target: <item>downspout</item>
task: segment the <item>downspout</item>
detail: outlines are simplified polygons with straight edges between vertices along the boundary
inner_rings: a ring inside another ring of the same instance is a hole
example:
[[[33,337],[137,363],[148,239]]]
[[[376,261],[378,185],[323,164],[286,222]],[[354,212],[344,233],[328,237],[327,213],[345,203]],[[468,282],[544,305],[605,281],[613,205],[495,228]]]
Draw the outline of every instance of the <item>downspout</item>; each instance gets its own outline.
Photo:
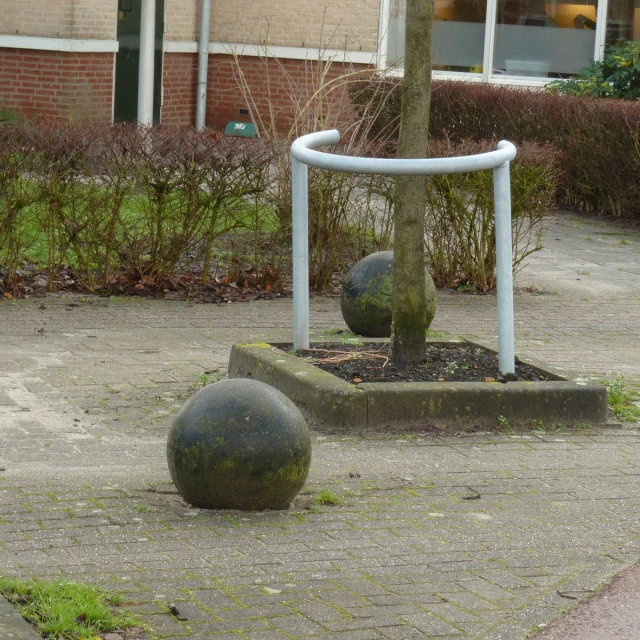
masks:
[[[140,125],[151,126],[153,122],[154,63],[155,53],[155,26],[156,0],[142,0],[141,13],[140,52],[137,120]]]
[[[198,66],[197,96],[196,109],[196,130],[199,131],[203,129],[205,125],[207,86],[208,77],[209,55],[210,27],[211,17],[211,0],[202,0],[201,5],[201,9],[200,32],[198,50],[199,55]]]

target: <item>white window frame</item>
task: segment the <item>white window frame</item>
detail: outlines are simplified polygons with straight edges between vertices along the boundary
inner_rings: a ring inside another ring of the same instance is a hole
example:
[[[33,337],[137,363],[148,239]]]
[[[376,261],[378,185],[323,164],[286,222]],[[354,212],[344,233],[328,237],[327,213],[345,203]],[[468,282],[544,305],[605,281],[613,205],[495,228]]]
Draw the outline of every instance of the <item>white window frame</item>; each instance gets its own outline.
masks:
[[[432,72],[434,78],[462,80],[473,82],[480,82],[499,85],[515,85],[537,87],[541,87],[551,81],[549,78],[542,78],[493,74],[492,70],[495,44],[496,24],[498,0],[487,0],[487,6],[482,74],[476,74],[460,72],[445,72],[436,70]],[[391,75],[403,76],[403,69],[388,69],[388,30],[391,0],[380,0],[379,25],[377,68]],[[608,0],[598,1],[596,24],[594,53],[592,58],[596,61],[602,61],[604,56],[608,7]]]

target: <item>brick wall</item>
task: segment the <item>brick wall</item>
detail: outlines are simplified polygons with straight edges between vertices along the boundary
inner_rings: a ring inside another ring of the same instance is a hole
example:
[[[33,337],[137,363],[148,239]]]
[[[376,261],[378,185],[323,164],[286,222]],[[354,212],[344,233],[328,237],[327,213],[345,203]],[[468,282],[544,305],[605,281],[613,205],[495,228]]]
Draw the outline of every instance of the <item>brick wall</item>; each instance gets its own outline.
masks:
[[[282,3],[271,0],[215,0],[212,4],[211,38],[215,41],[249,43],[267,43],[276,46],[346,48],[352,50],[376,51],[380,0],[304,0]],[[112,39],[116,38],[118,0],[0,0],[0,33],[45,37],[100,39]],[[169,40],[193,41],[198,37],[200,6],[200,0],[165,0],[165,37]]]
[[[72,0],[0,0],[0,33],[5,34],[31,36],[68,38],[72,36],[73,6]]]
[[[216,0],[212,5],[212,39],[220,42],[259,43],[296,47],[319,47],[369,51],[377,50],[378,24],[380,0],[303,0],[295,2],[274,2],[270,0]]]
[[[207,125],[222,129],[231,120],[250,122],[249,116],[240,113],[240,109],[246,109],[249,103],[255,107],[267,127],[272,120],[280,131],[286,132],[293,124],[295,112],[299,112],[316,90],[320,63],[325,84],[349,72],[360,71],[366,74],[371,67],[364,65],[354,65],[334,63],[327,67],[325,63],[286,59],[277,60],[245,57],[241,59],[239,69],[232,56],[216,55],[210,57],[210,66],[207,105]],[[348,85],[343,82],[336,82],[323,101],[322,112],[327,126],[340,126],[350,115]],[[308,110],[314,116],[306,122],[306,131],[317,128],[315,118],[318,111]],[[246,94],[252,96],[248,102],[239,88],[239,77],[247,87]]]
[[[118,0],[0,0],[0,34],[47,37],[97,39],[116,39]]]
[[[188,41],[198,40],[199,32],[200,1],[194,0],[165,0],[165,37],[167,40]],[[212,0],[212,7],[217,0]]]
[[[296,60],[265,60],[253,57],[245,57],[240,60],[241,74],[252,100],[245,99],[239,83],[240,73],[233,56],[211,55],[210,59],[207,100],[207,125],[222,130],[230,120],[250,122],[250,117],[239,112],[248,108],[248,103],[255,104],[262,118],[268,119],[272,109],[278,128],[282,131],[288,130],[293,121],[293,116],[315,91],[319,69],[318,63]],[[165,54],[163,71],[164,97],[161,122],[165,125],[194,126],[195,120],[197,85],[197,54]],[[344,122],[350,111],[346,85],[336,82],[336,89],[330,92],[324,106],[324,112],[335,123]],[[321,63],[325,72],[325,83],[351,71],[371,69],[364,65],[350,65],[334,63],[327,68]]]
[[[69,118],[96,121],[110,121],[112,117],[113,73],[114,54],[72,53],[9,49],[1,49],[0,54],[0,108],[19,111],[28,117],[62,120]],[[317,63],[291,60],[267,61],[256,58],[243,58],[241,65],[242,73],[252,97],[261,113],[266,115],[270,101],[279,124],[283,129],[290,125],[297,103],[304,102],[312,92],[313,80],[317,73]],[[164,101],[162,111],[162,123],[168,125],[193,125],[195,120],[197,69],[197,54],[166,54],[164,58]],[[231,56],[211,56],[207,105],[207,124],[222,129],[231,120],[249,120],[239,112],[248,105],[239,88],[236,64]],[[334,113],[336,104],[346,104],[344,89],[332,93],[330,100]],[[327,75],[327,80],[353,68],[334,63]]]
[[[111,121],[112,115],[113,73],[114,53],[70,53],[16,49],[0,49],[0,108],[19,111],[28,117],[61,120],[66,118],[96,121]]]
[[[118,4],[115,0],[74,0],[73,5],[73,33],[72,37],[81,39],[116,39],[117,35],[117,26]]]
[[[164,95],[161,118],[163,125],[194,125],[195,121],[197,72],[198,58],[195,54],[176,53],[172,54],[166,53],[164,57],[163,73]]]
[[[375,51],[377,47],[378,24],[380,0],[320,0],[299,0],[295,2],[274,2],[270,0],[215,0],[212,4],[211,37],[212,41],[259,44],[265,42],[273,46],[345,48],[352,50]],[[199,31],[200,2],[194,0],[166,0],[166,24],[165,37],[169,40],[197,40]]]
[[[16,110],[30,118],[62,120],[69,119],[109,122],[112,118],[114,53],[73,53],[11,49],[0,49],[0,109]],[[249,117],[239,111],[252,105],[267,123],[272,113],[277,127],[285,132],[292,124],[294,115],[315,91],[319,70],[318,62],[284,59],[278,60],[247,57],[240,59],[241,76],[234,57],[214,54],[210,59],[207,105],[207,125],[222,129],[231,120],[249,121]],[[195,121],[197,71],[197,54],[176,53],[164,55],[164,100],[162,110],[162,122],[166,125],[193,125]],[[338,126],[349,116],[348,86],[338,81],[324,100],[322,112],[329,126]],[[321,62],[325,83],[346,73],[371,69],[365,65],[332,64],[328,68]],[[239,77],[244,80],[250,99],[245,98],[240,88]],[[315,120],[305,125],[314,129]]]

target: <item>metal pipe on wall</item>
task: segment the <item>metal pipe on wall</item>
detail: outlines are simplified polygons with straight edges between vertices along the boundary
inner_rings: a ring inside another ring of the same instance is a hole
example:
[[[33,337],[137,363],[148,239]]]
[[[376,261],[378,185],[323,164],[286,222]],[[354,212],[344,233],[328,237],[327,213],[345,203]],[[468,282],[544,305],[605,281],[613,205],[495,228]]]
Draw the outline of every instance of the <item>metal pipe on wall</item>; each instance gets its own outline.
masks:
[[[198,51],[199,55],[198,62],[197,98],[196,107],[196,130],[200,131],[205,127],[207,83],[208,79],[209,48],[210,34],[211,6],[211,0],[202,0],[201,5],[200,29]]]
[[[153,124],[154,65],[155,53],[155,38],[156,0],[142,0],[141,13],[140,52],[137,119],[139,124],[149,126]]]

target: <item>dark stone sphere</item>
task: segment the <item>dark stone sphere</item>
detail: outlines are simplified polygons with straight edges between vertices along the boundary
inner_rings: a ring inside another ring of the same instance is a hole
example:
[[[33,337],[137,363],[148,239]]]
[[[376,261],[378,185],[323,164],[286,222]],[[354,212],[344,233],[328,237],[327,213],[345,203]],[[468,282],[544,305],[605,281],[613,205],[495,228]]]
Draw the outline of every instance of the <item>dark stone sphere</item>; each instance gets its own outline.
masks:
[[[355,264],[348,273],[343,284],[341,296],[341,311],[346,324],[353,333],[367,337],[390,337],[392,320],[393,251],[383,251],[370,254]],[[437,298],[435,285],[430,275],[425,271],[427,300],[426,319],[426,328],[431,325],[437,306]]]
[[[255,510],[287,508],[304,484],[311,463],[311,446],[308,428],[300,411],[284,394],[269,385],[255,380],[238,378],[222,381],[205,387],[190,398],[175,417],[168,437],[167,454],[169,470],[174,483],[183,499],[194,506],[206,508]]]

